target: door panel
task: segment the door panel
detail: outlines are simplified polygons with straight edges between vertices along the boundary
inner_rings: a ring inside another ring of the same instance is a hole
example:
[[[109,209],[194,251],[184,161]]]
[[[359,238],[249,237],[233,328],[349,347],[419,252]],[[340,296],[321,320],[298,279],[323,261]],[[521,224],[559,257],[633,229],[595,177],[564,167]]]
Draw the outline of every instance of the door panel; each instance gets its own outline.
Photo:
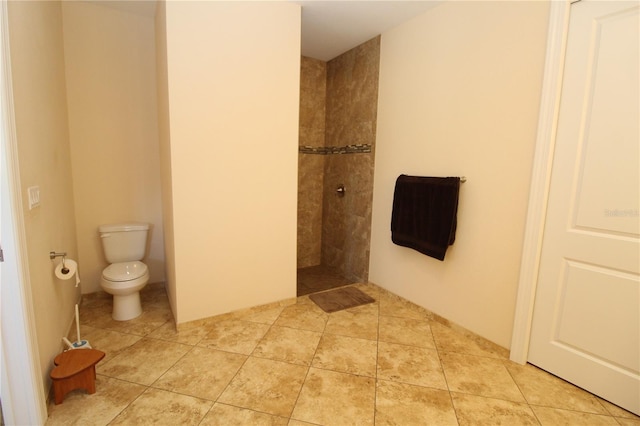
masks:
[[[640,208],[640,7],[638,2],[583,1],[572,5],[550,188],[531,334],[529,357],[530,362],[633,412],[640,414],[640,218],[638,213]]]
[[[608,362],[615,366],[637,372],[639,371],[640,355],[639,347],[623,333],[618,332],[627,328],[631,334],[640,334],[640,319],[638,315],[637,301],[638,276],[610,269],[574,261],[567,260],[564,266],[562,286],[560,290],[558,305],[562,309],[558,313],[553,324],[555,341],[570,348],[598,358],[600,362]],[[616,305],[615,311],[608,308],[612,305]]]
[[[592,39],[590,46],[585,49],[590,63],[587,68],[580,126],[580,144],[578,154],[582,153],[581,163],[576,170],[581,172],[578,182],[576,226],[624,233],[638,237],[640,230],[640,223],[631,211],[638,206],[639,194],[635,185],[627,185],[628,181],[639,182],[640,178],[638,163],[640,156],[640,128],[638,124],[639,109],[638,88],[640,72],[637,59],[638,19],[637,9],[629,11],[628,6],[622,10],[594,18],[590,34]],[[612,148],[625,146],[625,150]],[[635,55],[637,60],[628,60]],[[604,212],[599,208],[604,205]]]

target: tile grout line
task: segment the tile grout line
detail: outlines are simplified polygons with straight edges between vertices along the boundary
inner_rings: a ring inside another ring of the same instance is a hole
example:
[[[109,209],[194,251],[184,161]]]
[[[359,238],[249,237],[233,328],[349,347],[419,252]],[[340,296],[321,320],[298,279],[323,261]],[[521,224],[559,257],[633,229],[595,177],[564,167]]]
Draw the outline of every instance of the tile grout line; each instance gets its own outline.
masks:
[[[196,397],[171,390],[162,389],[154,386],[159,380],[181,360],[194,350],[197,344],[192,344],[166,340],[150,336],[154,332],[172,320],[168,320],[157,327],[149,331],[145,334],[141,336],[137,334],[133,334],[109,329],[101,329],[104,330],[118,332],[124,334],[134,335],[141,338],[133,344],[121,350],[123,351],[135,345],[145,339],[154,340],[163,343],[179,344],[186,346],[190,346],[190,349],[181,356],[158,377],[151,384],[146,385],[102,374],[103,376],[133,384],[144,386],[146,389],[142,392],[125,406],[108,424],[110,424],[115,420],[133,404],[145,394],[152,389],[168,392],[175,394],[196,398],[201,400],[210,401],[204,398]],[[203,417],[200,422],[204,419],[215,403],[215,400],[209,408]],[[111,361],[117,357],[117,355],[110,360]],[[176,328],[176,333],[178,332]]]
[[[154,389],[188,397],[195,398],[206,401],[211,402],[210,407],[197,424],[200,424],[215,405],[216,401],[212,401],[205,398],[200,397],[196,397],[192,395],[186,394],[172,390],[162,389],[153,385],[156,383],[183,359],[197,347],[197,344],[192,345],[184,343],[179,343],[188,346],[192,346],[189,350],[178,359],[157,378],[153,383],[149,385],[147,390],[145,390],[144,394],[149,389],[153,388]],[[150,337],[152,339],[159,340],[163,342],[167,342],[162,339],[157,339]],[[169,342],[172,343],[177,343],[179,342]]]
[[[271,324],[265,333],[261,338],[253,349],[250,354],[240,354],[236,352],[225,350],[222,352],[238,354],[240,355],[247,356],[243,362],[229,381],[213,402],[212,405],[200,422],[200,424],[217,403],[224,404],[226,403],[219,402],[220,397],[228,390],[231,384],[248,361],[251,357],[253,352],[271,328],[275,322]],[[241,407],[230,404],[225,404],[246,410],[250,410],[244,407]],[[221,350],[216,348],[210,348],[208,349]],[[200,342],[205,339],[203,337]],[[255,409],[251,411],[256,411]]]
[[[243,364],[238,370],[227,386],[228,387],[231,383],[238,373],[243,367],[249,359],[250,357],[254,357],[260,359],[267,359],[269,358],[264,358],[254,355],[255,351],[260,345],[260,344],[274,327],[277,321],[284,310],[282,309],[278,316],[269,326],[269,327],[264,334],[259,340],[249,355]],[[289,419],[291,414],[289,413]],[[225,392],[224,392],[219,395],[221,395]],[[293,412],[293,407],[292,410]]]
[[[524,393],[520,385],[512,373],[507,366],[507,362],[511,362],[502,360],[502,364],[510,378],[511,378],[524,400],[533,417],[537,420],[539,424],[543,424],[542,423],[532,406],[530,402]]]
[[[374,397],[374,403],[373,424],[375,425],[376,421],[377,409],[377,398],[379,383],[378,372],[379,368],[379,354],[380,332],[380,322],[382,302],[380,295],[380,291],[378,289],[377,294],[377,302],[378,306],[377,309],[376,346],[375,374]]]
[[[297,395],[288,418],[290,423],[292,419],[293,412],[294,412],[305,384],[309,376],[309,374],[319,347],[325,335],[326,329],[327,324],[329,319],[329,315],[328,314],[325,320],[322,332],[317,344],[310,362],[300,388]],[[306,295],[300,296],[297,298],[302,298],[307,297],[308,299],[308,294]],[[294,420],[302,421],[303,420],[293,419]]]
[[[457,424],[460,425],[460,417],[453,400],[453,396],[452,393],[442,360],[441,351],[437,341],[436,337],[433,333],[433,330],[431,326],[431,320],[427,320],[429,321],[429,327],[431,331],[435,349],[437,354],[441,370],[447,387],[447,391],[449,398],[456,420]]]
[[[145,394],[149,388],[150,387],[146,386],[146,390],[145,388],[137,397],[133,399],[108,422],[107,425],[109,425],[113,423],[117,418],[121,416],[123,412],[127,410],[131,405]],[[122,380],[108,376],[105,376],[111,378],[109,379]],[[134,382],[131,382],[126,381],[124,382],[132,383]],[[135,383],[135,384],[140,385],[139,383]]]

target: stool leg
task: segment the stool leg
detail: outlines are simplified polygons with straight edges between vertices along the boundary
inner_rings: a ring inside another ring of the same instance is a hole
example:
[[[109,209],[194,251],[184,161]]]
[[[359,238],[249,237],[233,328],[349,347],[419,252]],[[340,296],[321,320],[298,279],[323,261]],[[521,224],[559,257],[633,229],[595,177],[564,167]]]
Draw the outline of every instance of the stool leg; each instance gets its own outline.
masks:
[[[54,397],[55,404],[57,405],[62,403],[66,394],[72,390],[81,389],[85,389],[89,394],[93,394],[96,392],[95,379],[96,378],[95,365],[64,379],[58,379],[53,381]]]
[[[91,368],[87,370],[86,381],[86,390],[87,390],[89,394],[93,394],[96,392],[95,381],[96,378],[95,365],[91,367]]]
[[[53,382],[54,394],[54,399],[55,405],[58,405],[62,403],[65,395],[64,389],[63,391],[60,381],[57,380]]]

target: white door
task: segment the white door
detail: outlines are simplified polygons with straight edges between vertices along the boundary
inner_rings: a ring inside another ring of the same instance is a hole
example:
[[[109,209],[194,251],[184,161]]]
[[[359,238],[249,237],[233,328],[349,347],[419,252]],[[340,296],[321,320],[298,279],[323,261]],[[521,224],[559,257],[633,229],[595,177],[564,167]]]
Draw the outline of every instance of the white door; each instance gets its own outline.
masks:
[[[534,310],[528,361],[634,413],[640,414],[640,216],[640,106],[640,2],[582,1],[572,4],[550,188]]]

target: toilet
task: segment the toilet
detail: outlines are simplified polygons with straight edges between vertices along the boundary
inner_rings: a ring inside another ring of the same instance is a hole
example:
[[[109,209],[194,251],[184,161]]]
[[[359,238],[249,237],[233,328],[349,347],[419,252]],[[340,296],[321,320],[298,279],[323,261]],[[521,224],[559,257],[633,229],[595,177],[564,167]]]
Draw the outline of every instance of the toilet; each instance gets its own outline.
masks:
[[[106,260],[111,264],[102,271],[101,284],[102,289],[113,296],[113,306],[112,319],[120,321],[125,321],[136,318],[142,314],[142,310],[139,291],[147,284],[149,277],[147,265],[141,262],[145,255],[149,224],[143,223],[118,223],[98,226]]]

